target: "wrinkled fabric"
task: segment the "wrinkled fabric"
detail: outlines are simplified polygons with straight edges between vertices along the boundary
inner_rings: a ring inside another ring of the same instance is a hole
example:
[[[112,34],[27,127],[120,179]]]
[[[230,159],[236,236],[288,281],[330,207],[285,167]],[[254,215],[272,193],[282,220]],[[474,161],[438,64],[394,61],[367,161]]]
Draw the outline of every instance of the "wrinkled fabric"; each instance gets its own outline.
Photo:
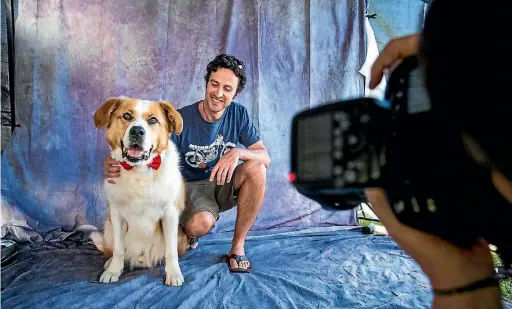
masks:
[[[369,97],[374,98],[378,100],[383,100],[385,97],[385,92],[387,84],[386,78],[382,78],[378,85],[373,89],[369,87],[371,76],[371,69],[373,64],[379,55],[378,47],[374,32],[368,18],[366,18],[365,23],[367,34],[367,52],[365,62],[359,72],[365,76],[365,97]]]
[[[231,274],[223,257],[231,245],[230,233],[217,233],[201,238],[198,249],[191,251],[180,259],[180,266],[185,279],[184,285],[178,288],[164,286],[164,267],[158,267],[153,270],[141,269],[130,271],[126,269],[119,282],[112,284],[98,284],[106,258],[86,242],[85,234],[77,233],[59,242],[33,244],[18,254],[15,260],[2,269],[2,307],[11,309],[32,308],[44,309],[48,308],[137,308],[141,309],[176,308],[298,308],[429,308],[432,297],[428,280],[414,261],[388,237],[367,235],[363,234],[360,228],[315,228],[283,233],[264,234],[250,237],[246,243],[246,251],[254,270],[249,274]]]
[[[316,203],[300,195],[287,181],[291,119],[296,112],[334,100],[363,96],[365,87],[364,76],[359,72],[366,58],[365,0],[337,1],[193,1],[98,1],[94,0],[50,1],[20,1],[16,26],[17,112],[23,127],[18,128],[2,156],[2,209],[3,225],[27,226],[39,233],[58,228],[69,230],[87,224],[102,228],[106,208],[102,186],[103,176],[102,161],[108,153],[104,132],[93,127],[93,114],[107,98],[122,95],[154,100],[167,99],[180,108],[204,97],[204,77],[206,65],[215,55],[224,52],[233,54],[245,62],[249,82],[236,101],[246,106],[269,151],[272,161],[268,174],[266,198],[253,230],[287,227],[297,229],[308,227],[357,224],[354,211],[325,211]],[[235,209],[223,214],[212,233],[232,231],[236,213]]]
[[[186,282],[179,288],[164,286],[165,268],[125,270],[116,284],[98,284],[106,258],[90,244],[86,233],[80,232],[71,233],[57,241],[43,241],[22,246],[8,264],[2,266],[2,308],[20,309],[25,308],[49,309],[62,308],[136,308],[140,309],[179,308],[187,309],[212,308],[232,309],[245,308],[251,309],[298,308],[393,308],[412,309],[431,308],[432,295],[429,282],[415,261],[407,254],[389,237],[363,234],[360,227],[318,227],[295,231],[253,231],[246,243],[246,253],[253,267],[252,274],[233,274],[229,272],[224,256],[231,245],[231,233],[220,233],[210,234],[200,239],[199,247],[180,258],[180,266]],[[504,308],[512,309],[512,304],[504,299]]]

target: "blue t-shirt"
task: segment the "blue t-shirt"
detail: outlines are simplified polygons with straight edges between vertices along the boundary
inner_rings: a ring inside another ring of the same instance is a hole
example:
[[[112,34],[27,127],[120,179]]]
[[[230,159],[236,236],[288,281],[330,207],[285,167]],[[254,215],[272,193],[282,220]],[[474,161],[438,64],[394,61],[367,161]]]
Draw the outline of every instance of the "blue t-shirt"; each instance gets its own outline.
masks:
[[[260,137],[259,133],[252,123],[247,110],[244,106],[234,102],[227,106],[221,118],[215,122],[208,122],[203,119],[198,108],[199,102],[177,109],[183,119],[183,132],[179,135],[173,134],[171,140],[176,144],[181,157],[181,171],[186,181],[195,181],[209,178],[211,171],[222,155],[234,147],[239,143],[247,147],[259,141]]]

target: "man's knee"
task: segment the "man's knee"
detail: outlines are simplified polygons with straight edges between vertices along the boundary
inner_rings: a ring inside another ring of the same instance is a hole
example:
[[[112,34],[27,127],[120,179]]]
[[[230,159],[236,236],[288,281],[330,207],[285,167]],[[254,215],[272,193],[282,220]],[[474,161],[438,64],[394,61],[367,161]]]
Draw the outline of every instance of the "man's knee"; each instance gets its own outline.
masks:
[[[244,175],[243,175],[246,180],[259,181],[265,181],[266,179],[266,173],[267,169],[263,163],[261,161],[257,160],[249,160],[244,163],[243,162],[243,167],[242,171]]]
[[[216,222],[214,215],[208,211],[201,211],[192,216],[187,223],[185,228],[186,232],[189,237],[199,237],[207,234]]]

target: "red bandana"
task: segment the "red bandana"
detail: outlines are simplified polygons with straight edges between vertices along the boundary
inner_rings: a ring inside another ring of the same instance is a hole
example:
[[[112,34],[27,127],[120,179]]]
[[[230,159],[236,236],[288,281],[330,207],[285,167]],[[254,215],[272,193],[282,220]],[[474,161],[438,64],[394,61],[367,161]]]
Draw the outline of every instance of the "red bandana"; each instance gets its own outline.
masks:
[[[161,164],[161,159],[160,155],[157,155],[152,161],[148,166],[154,169],[154,170],[158,170]],[[122,161],[121,164],[125,170],[130,170],[134,167],[125,162],[126,161]]]

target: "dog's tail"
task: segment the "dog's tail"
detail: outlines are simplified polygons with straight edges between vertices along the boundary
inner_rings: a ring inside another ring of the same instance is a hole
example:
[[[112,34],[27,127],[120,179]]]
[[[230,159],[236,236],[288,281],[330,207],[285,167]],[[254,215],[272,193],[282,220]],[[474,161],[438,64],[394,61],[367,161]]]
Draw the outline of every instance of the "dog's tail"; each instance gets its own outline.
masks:
[[[91,232],[90,237],[96,247],[99,251],[104,252],[103,241],[103,234],[100,233],[100,232],[94,231],[96,232]]]
[[[110,219],[108,216],[105,221],[104,228],[104,234],[96,231],[91,233],[90,237],[97,249],[102,252],[105,256],[110,257],[113,255],[113,251],[112,226]]]

